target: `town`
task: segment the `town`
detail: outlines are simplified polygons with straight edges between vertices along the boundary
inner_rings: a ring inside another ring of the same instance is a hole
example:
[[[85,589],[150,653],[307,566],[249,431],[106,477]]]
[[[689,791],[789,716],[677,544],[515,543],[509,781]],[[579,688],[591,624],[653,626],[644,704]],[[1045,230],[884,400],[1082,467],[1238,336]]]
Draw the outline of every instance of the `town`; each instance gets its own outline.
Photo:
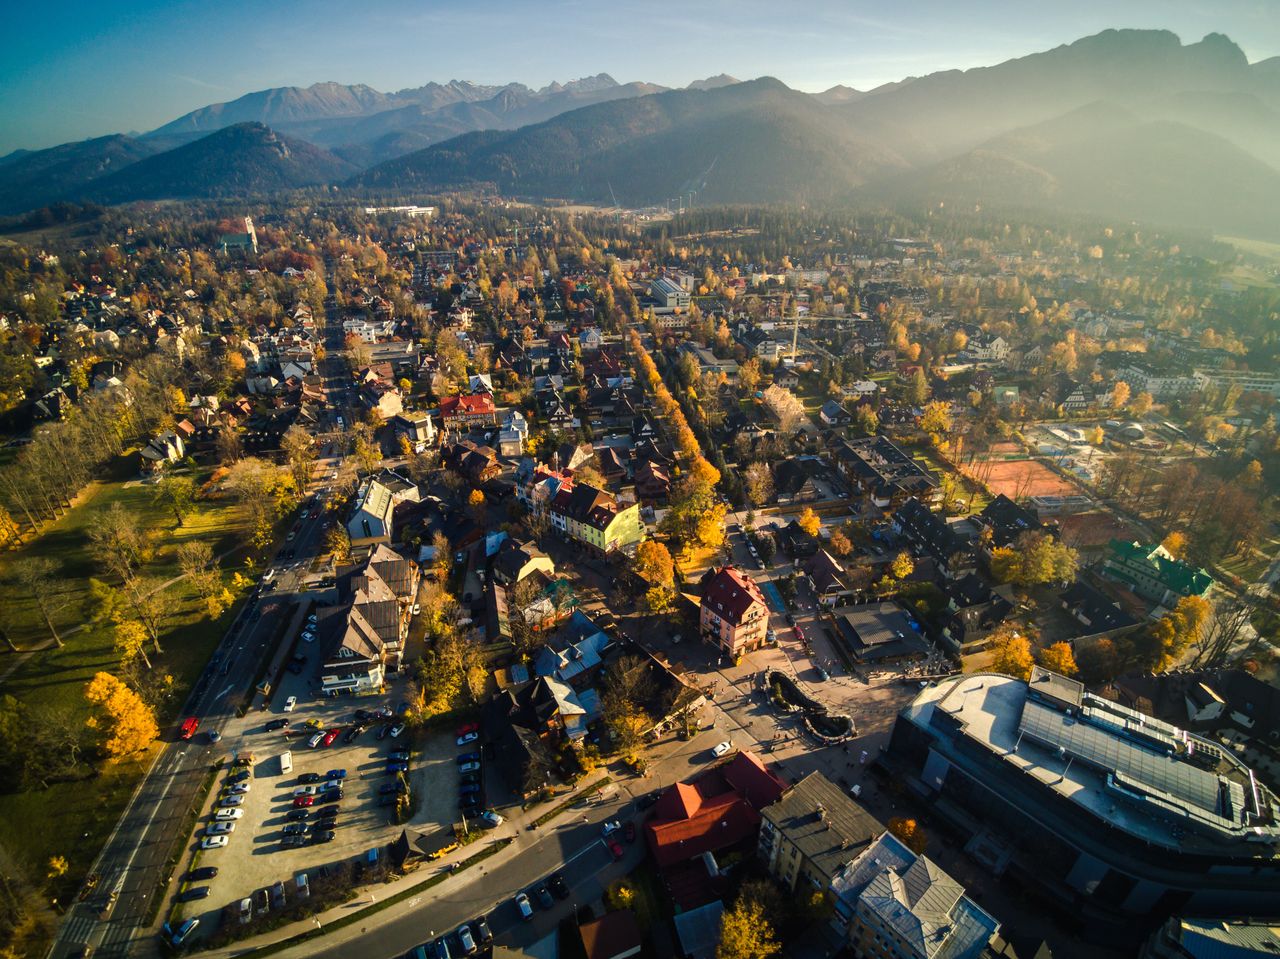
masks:
[[[0,247],[0,398],[11,438],[0,459],[0,625],[11,653],[0,661],[0,826],[10,933],[51,936],[52,956],[127,954],[136,945],[209,955],[576,955],[986,957],[1171,956],[1194,939],[1243,948],[1280,906],[1280,708],[1276,655],[1280,561],[1276,262],[1196,237],[959,215],[927,223],[821,212],[581,211],[452,198],[427,205],[216,203],[110,209],[91,223]]]

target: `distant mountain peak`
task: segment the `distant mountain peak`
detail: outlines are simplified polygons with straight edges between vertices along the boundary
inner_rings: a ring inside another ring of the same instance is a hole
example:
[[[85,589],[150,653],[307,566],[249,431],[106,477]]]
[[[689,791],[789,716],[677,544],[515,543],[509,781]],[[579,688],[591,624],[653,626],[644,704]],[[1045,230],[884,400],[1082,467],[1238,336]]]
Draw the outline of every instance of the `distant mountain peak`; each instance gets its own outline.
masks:
[[[708,90],[737,84],[742,82],[734,77],[725,73],[721,73],[704,79],[692,81],[687,85],[686,89],[693,90]]]
[[[825,104],[846,103],[865,97],[866,93],[845,85],[837,84],[819,93],[813,95],[815,99]]]

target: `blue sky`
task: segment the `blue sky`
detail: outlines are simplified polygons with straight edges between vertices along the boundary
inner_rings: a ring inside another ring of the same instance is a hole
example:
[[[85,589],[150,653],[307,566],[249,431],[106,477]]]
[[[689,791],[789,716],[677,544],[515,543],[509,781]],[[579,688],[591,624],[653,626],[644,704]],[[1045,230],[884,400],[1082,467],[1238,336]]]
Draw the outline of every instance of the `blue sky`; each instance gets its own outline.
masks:
[[[0,51],[0,154],[108,133],[147,130],[198,107],[259,89],[329,80],[392,90],[456,78],[485,83],[522,82],[533,87],[607,71],[620,81],[643,80],[673,86],[722,72],[746,79],[769,74],[798,89],[817,91],[838,83],[863,88],[940,69],[980,66],[1041,50],[1111,27],[1165,28],[1191,42],[1210,32],[1226,33],[1253,61],[1280,54],[1280,2],[1269,0],[966,0],[495,0],[483,3],[434,0],[311,0],[131,0],[64,0],[52,4],[6,3]]]

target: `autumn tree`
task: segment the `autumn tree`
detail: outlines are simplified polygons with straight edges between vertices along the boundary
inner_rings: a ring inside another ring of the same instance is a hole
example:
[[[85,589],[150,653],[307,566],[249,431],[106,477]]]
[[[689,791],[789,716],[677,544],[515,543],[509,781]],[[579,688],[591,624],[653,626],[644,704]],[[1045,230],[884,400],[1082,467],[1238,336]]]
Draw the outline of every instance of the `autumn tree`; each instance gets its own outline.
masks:
[[[744,474],[745,486],[747,497],[750,503],[756,506],[764,505],[772,501],[774,494],[774,483],[772,473],[767,463],[761,462],[755,462],[748,466]]]
[[[950,404],[944,401],[929,402],[924,408],[919,421],[920,429],[929,435],[935,446],[941,438],[949,434],[952,428],[952,420],[950,410]]]
[[[1040,649],[1037,655],[1039,665],[1051,671],[1067,677],[1075,677],[1079,672],[1072,647],[1068,642],[1061,641]]]
[[[310,479],[312,470],[316,461],[315,441],[312,435],[299,424],[295,423],[288,428],[281,439],[281,449],[284,454],[285,461],[293,477],[295,488],[299,490],[305,490]]]
[[[808,535],[814,537],[818,536],[821,526],[821,520],[812,508],[806,506],[796,521],[798,526]]]
[[[738,372],[738,385],[743,394],[749,397],[754,395],[761,381],[761,374],[759,362],[756,358],[752,357],[740,365]]]
[[[1117,381],[1113,386],[1111,393],[1111,406],[1115,409],[1123,409],[1128,403],[1130,398],[1131,392],[1130,386],[1124,381]]]
[[[158,737],[159,732],[153,711],[137,694],[116,677],[108,673],[98,672],[85,688],[85,698],[96,711],[87,722],[89,726],[104,736],[103,747],[110,761],[118,761],[143,751]]]
[[[919,824],[914,818],[902,817],[895,817],[890,819],[887,825],[889,832],[902,842],[909,849],[917,855],[923,855],[927,845],[927,835]]]
[[[853,543],[842,529],[837,529],[832,532],[830,540],[830,547],[833,553],[840,557],[847,557],[853,552]]]
[[[1139,641],[1139,647],[1147,662],[1154,670],[1161,671],[1175,664],[1188,647],[1200,642],[1202,632],[1210,620],[1211,608],[1208,601],[1198,596],[1187,596],[1180,599],[1175,608],[1153,624]]]
[[[1132,400],[1130,406],[1131,415],[1136,419],[1140,419],[1147,415],[1151,410],[1154,404],[1154,400],[1151,393],[1143,391],[1139,393]]]
[[[904,580],[914,572],[914,564],[911,554],[904,550],[898,553],[890,564],[889,572],[894,579],[900,581]]]
[[[1052,582],[1065,582],[1074,579],[1078,565],[1078,553],[1046,532],[1035,530],[1022,533],[1012,546],[993,549],[990,562],[992,574],[999,582],[1012,583],[1025,587]]]
[[[350,557],[352,545],[351,538],[346,528],[340,523],[336,523],[326,531],[324,539],[325,549],[330,553],[335,564],[345,563]]]
[[[716,959],[769,959],[780,952],[780,946],[775,937],[774,929],[765,917],[763,906],[755,899],[740,897],[733,905],[722,913],[718,941],[716,948]]]
[[[1172,530],[1164,539],[1161,543],[1162,548],[1166,550],[1174,559],[1181,559],[1185,558],[1187,547],[1187,538],[1185,533],[1177,530]]]
[[[637,549],[632,569],[640,579],[651,586],[670,588],[674,587],[674,563],[670,553],[665,545],[655,540],[645,540]]]
[[[990,666],[991,671],[1010,676],[1026,681],[1030,678],[1031,669],[1034,664],[1030,641],[1013,628],[1000,628],[992,638],[993,657]]]
[[[126,619],[116,624],[113,629],[113,638],[114,648],[122,663],[126,665],[136,660],[140,660],[147,670],[151,669],[152,665],[145,648],[148,637],[147,629],[137,619]]]

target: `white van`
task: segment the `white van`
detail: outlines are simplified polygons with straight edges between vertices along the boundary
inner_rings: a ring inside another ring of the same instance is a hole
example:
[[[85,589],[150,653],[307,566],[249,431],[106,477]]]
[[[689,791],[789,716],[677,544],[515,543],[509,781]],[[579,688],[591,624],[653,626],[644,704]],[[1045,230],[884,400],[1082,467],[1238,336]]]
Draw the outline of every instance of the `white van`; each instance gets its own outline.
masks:
[[[290,773],[293,767],[292,763],[291,752],[286,750],[280,757],[281,774],[286,774]]]

